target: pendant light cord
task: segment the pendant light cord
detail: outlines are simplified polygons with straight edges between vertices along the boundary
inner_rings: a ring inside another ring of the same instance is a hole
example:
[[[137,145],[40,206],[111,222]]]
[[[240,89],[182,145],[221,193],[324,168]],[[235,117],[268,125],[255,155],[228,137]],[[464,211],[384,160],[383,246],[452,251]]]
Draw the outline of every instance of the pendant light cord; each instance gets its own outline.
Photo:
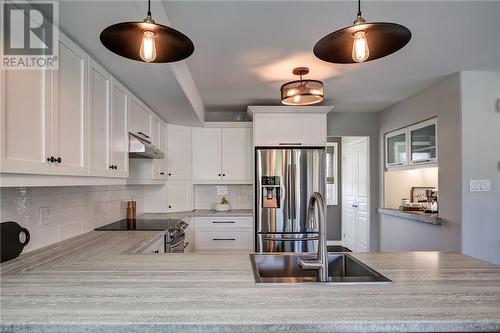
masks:
[[[361,8],[360,1],[362,0],[358,0],[358,14],[356,15],[361,16],[362,15],[361,12]]]
[[[150,0],[148,0],[148,9],[147,16],[150,17],[151,16],[150,5]]]

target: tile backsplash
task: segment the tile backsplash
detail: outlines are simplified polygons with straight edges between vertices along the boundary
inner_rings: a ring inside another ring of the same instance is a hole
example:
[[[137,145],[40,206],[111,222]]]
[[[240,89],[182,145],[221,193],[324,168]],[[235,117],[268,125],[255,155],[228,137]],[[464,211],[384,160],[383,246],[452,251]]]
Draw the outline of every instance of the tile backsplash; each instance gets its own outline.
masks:
[[[213,204],[220,202],[222,197],[226,197],[231,205],[232,209],[253,209],[253,185],[248,185],[194,185],[194,209],[213,209]]]
[[[84,187],[61,187],[1,188],[0,193],[0,214],[1,222],[14,221],[29,230],[31,238],[30,242],[22,252],[30,251],[92,230],[98,227],[126,217],[126,200],[137,200],[137,214],[143,213],[144,191],[142,186],[86,186]]]

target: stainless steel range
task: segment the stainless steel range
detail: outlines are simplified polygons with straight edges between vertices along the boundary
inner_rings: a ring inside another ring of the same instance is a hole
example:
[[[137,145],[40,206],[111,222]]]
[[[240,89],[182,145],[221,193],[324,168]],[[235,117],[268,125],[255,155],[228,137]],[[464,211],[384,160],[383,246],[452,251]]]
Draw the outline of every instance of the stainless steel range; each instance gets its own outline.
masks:
[[[183,253],[185,248],[188,244],[185,243],[185,230],[189,225],[185,222],[179,219],[132,219],[130,220],[125,219],[97,228],[94,230],[105,231],[165,231],[163,238],[163,253]]]

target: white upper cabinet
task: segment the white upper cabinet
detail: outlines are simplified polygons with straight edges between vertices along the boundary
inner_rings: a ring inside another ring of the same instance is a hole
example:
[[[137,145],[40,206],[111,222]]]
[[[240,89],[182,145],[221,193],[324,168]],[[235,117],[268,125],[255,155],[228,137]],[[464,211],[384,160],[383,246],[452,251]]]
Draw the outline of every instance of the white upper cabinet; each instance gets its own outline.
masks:
[[[129,156],[129,144],[128,123],[129,97],[129,92],[125,87],[112,77],[111,84],[111,102],[110,125],[110,137],[109,141],[110,145],[110,161],[113,168],[112,177],[128,178]]]
[[[240,181],[244,183],[252,183],[252,141],[251,128],[222,128],[222,171],[223,181]]]
[[[206,181],[220,181],[222,176],[221,149],[221,128],[193,128],[193,182]]]
[[[110,99],[111,81],[111,75],[102,67],[90,58],[89,65],[89,91],[90,127],[90,144],[91,166],[91,175],[109,177],[112,173],[110,157],[110,123],[111,103]]]
[[[90,137],[91,175],[105,177],[124,178],[128,178],[128,127],[127,120],[129,101],[128,90],[111,76],[104,68],[91,59],[89,62],[89,102],[91,125]]]
[[[59,49],[59,69],[54,71],[37,70],[15,71],[2,71],[2,172],[13,173],[47,174],[60,175],[88,175],[88,120],[86,95],[87,91],[87,56],[84,51],[62,34],[60,34]]]
[[[413,125],[408,128],[409,149],[410,155],[410,164],[420,164],[435,163],[437,160],[437,122],[435,118]]]
[[[87,77],[87,67],[88,57],[84,51],[61,33],[59,39],[59,70],[55,71],[55,76],[53,93],[56,104],[53,109],[52,119],[53,147],[53,154],[57,160],[51,173],[61,175],[88,175],[88,138]]]
[[[251,183],[251,128],[195,128],[193,131],[193,181],[196,183],[232,183],[236,182],[243,183]]]
[[[191,211],[193,208],[193,187],[191,181],[170,181],[166,183],[167,189],[167,212],[178,212]]]
[[[166,180],[168,177],[166,153],[167,155],[167,142],[168,138],[167,133],[167,124],[162,121],[158,118],[155,118],[154,122],[154,129],[153,142],[165,155],[165,159],[155,159],[153,163],[153,179],[162,180]]]
[[[385,134],[385,154],[386,168],[416,167],[419,165],[425,165],[437,162],[437,119],[433,118],[392,132]]]
[[[148,111],[148,107],[141,102],[138,98],[131,94],[130,99],[130,108],[129,127],[129,131],[151,142],[152,132],[152,114]]]
[[[319,114],[283,113],[279,114],[269,113],[264,113],[260,114],[255,114],[253,119],[254,127],[254,146],[326,146],[326,114]]]
[[[50,174],[52,164],[46,160],[52,156],[51,135],[51,118],[52,106],[51,102],[52,80],[52,71],[40,70],[7,70],[1,72],[1,99],[0,103],[1,113],[1,172],[12,173]]]
[[[167,149],[166,154],[168,180],[192,180],[192,128],[178,125],[168,124],[167,129]]]

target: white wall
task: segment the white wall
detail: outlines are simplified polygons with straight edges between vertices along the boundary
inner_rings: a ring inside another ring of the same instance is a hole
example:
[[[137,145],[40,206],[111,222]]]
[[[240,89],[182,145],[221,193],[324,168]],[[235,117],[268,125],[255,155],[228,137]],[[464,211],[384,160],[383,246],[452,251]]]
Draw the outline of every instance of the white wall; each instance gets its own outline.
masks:
[[[429,250],[460,251],[461,247],[460,221],[461,209],[461,170],[460,133],[461,126],[460,119],[460,77],[458,73],[448,77],[432,86],[384,110],[379,113],[379,145],[380,157],[384,152],[384,134],[391,131],[437,116],[438,127],[437,132],[438,139],[439,169],[438,173],[439,205],[439,214],[445,221],[442,226],[436,226],[414,221],[380,214],[379,220],[380,251],[417,250]],[[384,159],[380,158],[379,179],[383,179],[384,173]],[[384,187],[380,186],[380,208],[383,204]]]
[[[378,114],[375,112],[337,112],[333,111],[327,114],[327,135],[336,137],[347,136],[368,136],[370,141],[370,234],[370,250],[375,252],[378,248],[379,237],[378,224],[379,190],[379,159],[378,132]],[[340,224],[340,209],[330,208],[335,206],[329,206],[327,212],[328,224],[335,223]],[[338,221],[330,221],[330,215],[331,213],[338,217]],[[341,199],[338,206],[341,207]],[[338,193],[340,198],[341,192]]]
[[[28,188],[0,188],[0,217],[2,222],[13,221],[28,229],[31,237],[30,243],[26,246],[23,252],[31,251],[50,244],[73,237],[92,230],[97,227],[122,219],[126,217],[126,200],[137,200],[137,214],[143,213],[143,188],[136,186],[86,186],[84,187],[50,187]],[[50,219],[49,224],[40,225],[40,207],[48,208]]]
[[[496,103],[500,96],[500,72],[473,72],[467,71],[461,73],[461,89],[462,97],[461,101],[462,117],[462,245],[463,253],[485,260],[500,264],[500,113],[496,108]],[[469,192],[469,183],[470,179],[489,179],[491,183],[491,192]]]

